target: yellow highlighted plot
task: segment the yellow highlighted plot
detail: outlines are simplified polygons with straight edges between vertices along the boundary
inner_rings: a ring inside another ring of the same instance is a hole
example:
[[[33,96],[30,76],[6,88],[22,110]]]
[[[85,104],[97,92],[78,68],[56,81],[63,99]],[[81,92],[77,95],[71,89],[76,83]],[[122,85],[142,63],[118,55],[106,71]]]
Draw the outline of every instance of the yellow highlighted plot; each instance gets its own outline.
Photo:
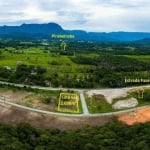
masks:
[[[79,113],[79,98],[77,94],[75,93],[60,93],[58,107],[58,111],[63,112],[75,113]]]

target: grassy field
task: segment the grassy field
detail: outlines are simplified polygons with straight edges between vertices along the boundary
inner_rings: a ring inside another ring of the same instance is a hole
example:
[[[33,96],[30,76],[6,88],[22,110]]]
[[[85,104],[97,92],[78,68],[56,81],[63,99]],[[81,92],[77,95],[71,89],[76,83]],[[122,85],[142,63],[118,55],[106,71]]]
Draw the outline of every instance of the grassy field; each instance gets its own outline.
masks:
[[[90,98],[88,97],[86,93],[85,92],[85,97],[89,112],[93,114],[98,113],[102,113],[115,111],[112,109],[112,105],[107,102],[104,96],[99,94],[100,95],[93,96]]]
[[[16,47],[8,47],[7,44],[4,48],[0,48],[0,80],[9,82],[18,83],[22,83],[32,85],[49,86],[56,87],[79,88],[89,88],[112,87],[121,87],[131,85],[137,85],[137,83],[125,83],[124,81],[125,77],[129,78],[141,78],[145,79],[149,78],[149,61],[150,55],[127,55],[124,57],[121,55],[110,55],[109,53],[99,52],[99,48],[102,50],[102,47],[98,46],[96,52],[92,46],[89,51],[89,47],[85,44],[84,46],[87,48],[81,47],[77,47],[81,45],[78,43],[66,51],[61,50],[59,46],[55,45],[50,45],[46,47],[37,45],[32,46],[26,45],[22,46],[16,45]],[[112,49],[109,45],[107,50],[112,51]]]
[[[147,62],[149,62],[150,60],[150,55],[126,55],[126,57],[136,59],[140,61]]]
[[[28,65],[38,66],[45,67],[47,70],[47,74],[46,72],[45,76],[48,76],[52,74],[52,73],[59,72],[60,77],[61,76],[65,76],[67,74],[68,74],[72,76],[74,75],[81,76],[86,73],[83,71],[87,69],[91,66],[87,65],[79,65],[71,61],[70,56],[61,55],[57,54],[47,53],[44,52],[43,48],[40,47],[36,48],[29,48],[19,51],[14,50],[16,49],[10,48],[8,46],[7,50],[2,49],[0,50],[4,52],[3,53],[0,60],[0,67],[7,66],[12,67],[10,68],[15,69],[18,63],[22,63]]]
[[[74,66],[73,62],[71,62],[69,58],[65,56],[53,56],[50,54],[45,53],[47,54],[45,54],[40,48],[32,49],[34,48],[30,49],[28,48],[24,53],[20,54],[14,52],[12,53],[8,52],[4,52],[1,59],[0,64],[0,66],[6,66],[6,65],[11,67],[14,68],[16,67],[18,61],[22,61],[24,64],[31,65],[47,67],[50,67],[50,64],[54,62],[55,63],[59,66],[60,65],[67,65],[72,64],[70,65]],[[32,53],[29,52],[32,51]]]

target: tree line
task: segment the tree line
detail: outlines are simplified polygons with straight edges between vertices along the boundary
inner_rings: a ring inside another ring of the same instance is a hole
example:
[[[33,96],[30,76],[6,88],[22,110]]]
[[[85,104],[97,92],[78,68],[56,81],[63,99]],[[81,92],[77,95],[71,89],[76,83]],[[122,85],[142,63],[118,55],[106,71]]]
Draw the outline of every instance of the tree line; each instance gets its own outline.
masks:
[[[9,125],[4,124],[0,124],[0,149],[5,150],[78,150],[133,150],[150,150],[150,123],[140,124],[131,126],[127,126],[123,124],[116,121],[114,121],[102,127],[95,127],[87,126],[81,129],[76,130],[72,131],[61,131],[57,129],[42,129],[36,128],[26,123],[21,123],[14,127]]]

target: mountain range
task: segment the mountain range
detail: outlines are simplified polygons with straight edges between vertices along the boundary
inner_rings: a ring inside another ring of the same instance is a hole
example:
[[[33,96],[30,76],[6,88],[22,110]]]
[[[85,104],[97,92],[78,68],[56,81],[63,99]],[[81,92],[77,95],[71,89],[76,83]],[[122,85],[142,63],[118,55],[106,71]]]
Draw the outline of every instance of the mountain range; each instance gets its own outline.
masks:
[[[146,39],[146,41],[150,42],[150,33],[146,32],[108,32],[110,33],[104,32],[89,32],[82,30],[66,30],[62,28],[59,24],[53,23],[49,23],[45,24],[23,24],[19,26],[9,26],[3,25],[5,26],[0,26],[0,37],[1,39],[5,38],[20,39],[24,39],[39,40],[44,39],[51,40],[51,35],[54,34],[71,34],[75,36],[75,39],[72,40],[76,40],[97,41],[105,41],[109,42],[118,41],[122,42],[135,41],[139,41],[145,39]]]

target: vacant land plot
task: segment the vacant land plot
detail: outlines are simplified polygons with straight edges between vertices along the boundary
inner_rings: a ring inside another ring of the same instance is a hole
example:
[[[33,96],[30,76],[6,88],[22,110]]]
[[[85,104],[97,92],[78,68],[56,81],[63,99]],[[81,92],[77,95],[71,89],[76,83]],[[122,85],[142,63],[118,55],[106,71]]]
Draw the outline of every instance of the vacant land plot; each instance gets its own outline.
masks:
[[[125,89],[106,89],[102,90],[91,90],[85,93],[85,96],[88,107],[90,113],[102,113],[116,111],[112,106],[113,104],[113,99],[116,98],[123,96],[123,97],[127,96],[127,91],[129,90]]]
[[[127,96],[127,91],[129,90],[125,89],[105,89],[103,90],[91,90],[87,92],[88,96],[90,97],[95,94],[99,94],[104,95],[108,103],[111,104],[112,103],[114,98],[122,97],[123,95],[123,97]]]
[[[94,114],[95,113],[102,113],[109,112],[113,111],[111,106],[112,105],[108,103],[104,96],[104,95],[99,94],[95,94],[90,97],[89,98],[87,94],[85,94],[86,101],[88,108],[89,112]]]
[[[77,94],[78,93],[60,93],[59,101],[58,106],[58,111],[61,112],[78,113],[79,113],[79,98]]]
[[[0,103],[0,123],[5,123],[13,125],[17,124],[21,122],[26,122],[31,124],[37,127],[44,128],[56,129],[65,130],[71,130],[85,127],[87,125],[96,126],[100,126],[104,125],[110,121],[112,121],[112,116],[99,117],[91,118],[81,118],[63,117],[59,117],[42,114],[34,112],[32,112],[13,107],[3,104]]]
[[[43,110],[50,111],[56,111],[57,106],[58,102],[59,91],[49,91],[41,92],[41,91],[34,93],[36,92],[29,92],[22,90],[16,90],[18,89],[13,90],[4,88],[0,88],[0,97],[6,98],[5,99],[18,104],[26,106]]]
[[[138,110],[134,112],[129,113],[124,115],[120,115],[118,118],[120,121],[126,123],[124,124],[132,125],[138,123],[144,123],[150,121],[150,107],[146,108],[143,109],[139,110]]]
[[[149,105],[150,103],[150,88],[148,87],[143,87],[144,90],[142,94],[143,95],[142,99],[141,97],[139,98],[139,90],[142,87],[137,87],[139,88],[129,88],[111,89],[95,90],[91,90],[85,93],[85,96],[88,108],[90,112],[90,113],[94,113],[109,112],[120,110],[124,110],[130,108],[132,108],[138,106],[142,106]]]
[[[134,98],[130,98],[125,100],[120,100],[113,104],[112,107],[115,109],[123,109],[130,108],[134,107],[138,105],[138,101]]]

